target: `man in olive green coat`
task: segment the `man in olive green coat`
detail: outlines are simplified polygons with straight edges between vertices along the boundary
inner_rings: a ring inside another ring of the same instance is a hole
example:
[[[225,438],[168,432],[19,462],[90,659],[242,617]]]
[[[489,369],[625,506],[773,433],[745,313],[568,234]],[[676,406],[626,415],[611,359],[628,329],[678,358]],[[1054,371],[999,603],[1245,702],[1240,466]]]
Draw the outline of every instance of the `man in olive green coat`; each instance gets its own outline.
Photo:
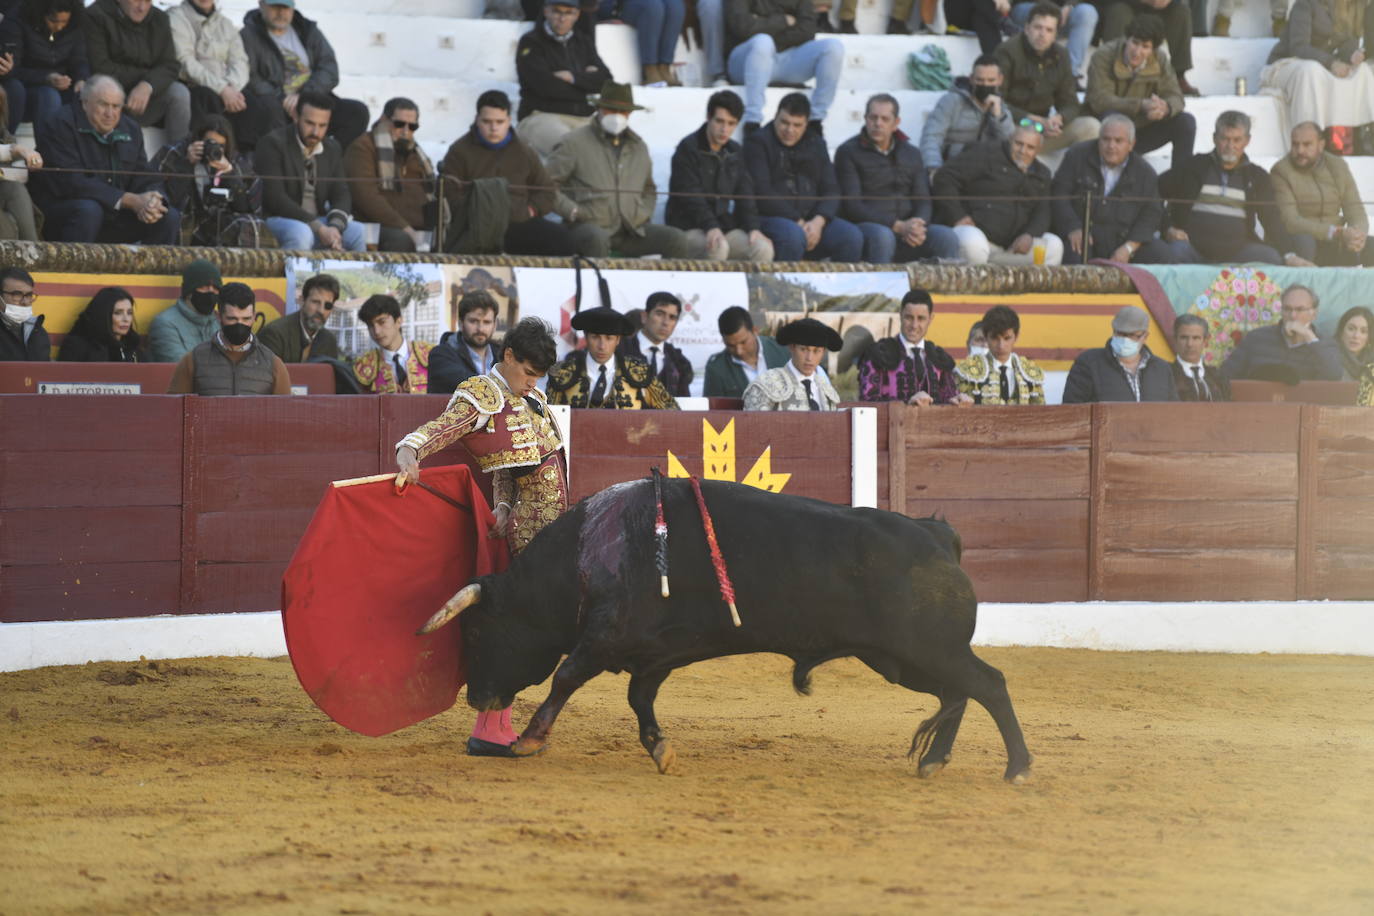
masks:
[[[1310,120],[1292,127],[1290,153],[1274,165],[1271,171],[1275,198],[1284,226],[1290,234],[1292,247],[1298,255],[1321,266],[1374,266],[1374,246],[1367,245],[1368,219],[1359,191],[1348,166],[1340,157],[1326,154],[1320,128]]]

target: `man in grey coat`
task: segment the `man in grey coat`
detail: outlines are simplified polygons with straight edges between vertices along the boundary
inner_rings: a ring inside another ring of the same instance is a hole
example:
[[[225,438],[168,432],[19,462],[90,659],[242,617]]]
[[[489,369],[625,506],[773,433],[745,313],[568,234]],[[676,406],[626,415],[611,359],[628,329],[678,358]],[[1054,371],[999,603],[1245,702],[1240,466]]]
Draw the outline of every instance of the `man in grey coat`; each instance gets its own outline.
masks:
[[[1158,402],[1179,400],[1172,376],[1171,364],[1153,354],[1144,343],[1149,331],[1149,316],[1144,310],[1135,306],[1125,306],[1113,317],[1112,336],[1104,347],[1087,350],[1079,354],[1070,370],[1064,389],[1062,403],[1124,402]]]
[[[974,62],[969,81],[960,80],[938,100],[926,119],[922,129],[919,146],[926,168],[932,173],[967,146],[986,141],[1009,140],[1015,126],[1010,109],[1002,100],[1003,75],[996,55],[982,55]]]
[[[1258,328],[1249,332],[1223,363],[1220,372],[1229,379],[1253,379],[1286,382],[1292,384],[1306,380],[1336,381],[1342,379],[1343,369],[1338,350],[1320,341],[1315,328],[1319,299],[1313,290],[1301,284],[1294,284],[1285,289],[1281,297],[1281,321],[1277,324]]]

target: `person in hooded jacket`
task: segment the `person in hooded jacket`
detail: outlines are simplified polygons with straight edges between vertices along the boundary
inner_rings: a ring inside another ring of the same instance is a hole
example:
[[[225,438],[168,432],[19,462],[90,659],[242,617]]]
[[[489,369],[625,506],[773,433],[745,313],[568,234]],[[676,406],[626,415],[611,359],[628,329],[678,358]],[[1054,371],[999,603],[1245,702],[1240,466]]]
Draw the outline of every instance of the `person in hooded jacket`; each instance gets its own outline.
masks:
[[[58,361],[81,362],[139,362],[139,347],[142,339],[135,329],[135,299],[127,290],[121,287],[106,287],[98,291],[67,333],[59,349]]]
[[[220,269],[206,259],[195,259],[183,270],[181,295],[176,303],[155,317],[149,331],[149,362],[177,362],[188,352],[200,344],[210,340],[218,332],[220,323],[214,312],[223,283]]]

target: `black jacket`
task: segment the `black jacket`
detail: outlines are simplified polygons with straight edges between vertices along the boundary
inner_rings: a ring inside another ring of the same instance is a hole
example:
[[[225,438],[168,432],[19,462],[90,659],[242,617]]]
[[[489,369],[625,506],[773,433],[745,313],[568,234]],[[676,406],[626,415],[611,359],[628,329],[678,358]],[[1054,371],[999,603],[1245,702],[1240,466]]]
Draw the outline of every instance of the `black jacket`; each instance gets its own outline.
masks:
[[[0,319],[0,361],[39,361],[46,362],[51,360],[51,346],[49,336],[43,325],[45,315],[38,314],[31,321],[13,328],[6,322]]]
[[[163,91],[178,79],[180,68],[175,51],[169,16],[155,5],[141,22],[135,23],[124,14],[115,0],[97,0],[86,11],[85,31],[89,64],[92,71],[114,77],[128,91],[140,82],[148,82],[155,94]]]
[[[154,168],[163,173],[170,203],[183,213],[183,225],[195,225],[223,210],[236,214],[251,214],[256,212],[261,199],[261,190],[255,178],[246,172],[241,161],[232,162],[233,168],[212,185],[208,183],[203,189],[197,190],[195,166],[189,159],[188,148],[194,140],[187,138],[179,143],[164,147],[154,158]]]
[[[153,170],[144,153],[142,129],[136,121],[126,115],[122,116],[107,143],[98,138],[83,109],[75,104],[62,108],[48,120],[36,126],[36,147],[47,167],[31,175],[29,186],[36,201],[93,199],[112,211],[125,192],[140,194],[150,190],[166,191],[162,181],[158,176],[146,174]],[[99,174],[100,170],[113,170],[119,174]]]
[[[1257,222],[1264,227],[1264,242],[1282,255],[1294,250],[1277,206],[1270,174],[1243,156],[1241,161],[1228,175],[1228,185],[1244,189],[1246,218],[1242,236],[1233,240],[1238,244],[1261,241],[1256,231]],[[1204,184],[1216,182],[1222,171],[1220,162],[1213,151],[1194,155],[1182,167],[1166,171],[1158,180],[1161,196],[1172,201],[1167,208],[1167,225],[1185,230],[1192,235],[1196,229],[1192,211]],[[1207,222],[1217,219],[1209,214]]]
[[[889,227],[895,222],[916,217],[929,222],[933,213],[927,171],[921,153],[901,131],[895,132],[891,154],[884,155],[875,146],[862,129],[858,134],[841,145],[835,153],[835,171],[844,198],[841,216],[853,222],[873,222]],[[870,199],[879,197],[901,199]]]
[[[1162,223],[1163,205],[1159,199],[1157,175],[1149,164],[1134,152],[1130,154],[1112,191],[1104,197],[1102,193],[1104,184],[1098,140],[1079,142],[1068,151],[1054,176],[1051,193],[1057,198],[1052,205],[1053,231],[1066,241],[1071,232],[1083,229],[1083,202],[1085,194],[1091,192],[1093,199],[1089,231],[1093,238],[1087,258],[1108,258],[1127,241],[1144,243],[1154,239]]]
[[[1109,340],[1105,346],[1084,351],[1075,359],[1065,384],[1062,403],[1131,402],[1137,401],[1126,373],[1112,351]],[[1140,402],[1179,401],[1172,375],[1172,364],[1154,356],[1146,346],[1142,346],[1142,352],[1148,359],[1140,373]]]
[[[82,334],[68,332],[59,348],[57,360],[64,362],[140,362],[139,355],[140,338],[136,331],[130,330],[122,341],[102,341],[93,339]]]
[[[1203,366],[1203,377],[1210,395],[1210,400],[1214,402],[1228,402],[1232,399],[1229,381],[1215,366]],[[1178,400],[1189,402],[1200,401],[1193,377],[1177,361],[1171,364]]]
[[[285,65],[283,55],[269,33],[266,23],[258,9],[253,9],[244,15],[244,26],[240,31],[249,61],[249,81],[246,91],[258,95],[284,97]],[[308,54],[310,76],[300,91],[331,93],[339,83],[339,70],[334,50],[314,21],[307,18],[297,9],[291,22]]]
[[[939,203],[936,221],[942,225],[952,226],[965,216],[970,216],[991,242],[1005,248],[1021,235],[1039,236],[1049,231],[1051,222],[1050,202],[1051,172],[1037,158],[1024,173],[1011,159],[1009,142],[982,144],[965,149],[936,173],[933,192]]]
[[[780,52],[803,44],[816,38],[817,17],[812,0],[729,0],[725,5],[725,22],[727,34],[726,57],[739,44],[758,34],[768,34],[773,38],[776,50]],[[794,24],[787,25],[786,15],[794,16]]]
[[[658,362],[656,377],[660,380],[669,393],[677,397],[684,397],[690,394],[690,384],[694,376],[694,371],[689,360],[681,350],[666,341],[662,344],[663,352]],[[632,356],[641,360],[647,365],[650,361],[650,354],[641,351],[639,336],[636,334],[623,337],[616,351],[618,357]]]
[[[450,331],[443,334],[438,345],[432,348],[429,355],[428,374],[428,393],[452,394],[460,383],[471,377],[479,374],[478,368],[474,363],[460,332]],[[504,347],[499,343],[489,340],[494,364],[501,360]]]
[[[46,26],[36,28],[24,20],[20,11],[13,15],[7,15],[0,27],[0,47],[13,45],[14,49],[14,67],[9,76],[30,87],[48,86],[48,76],[54,72],[69,76],[74,83],[86,80],[91,74],[87,56],[85,32],[77,25],[76,19],[50,40]]]
[[[351,190],[346,182],[341,147],[333,137],[326,137],[323,142],[324,148],[318,157],[316,195],[317,213],[311,213],[302,208],[305,166],[295,124],[288,124],[266,135],[259,141],[255,153],[255,167],[260,175],[289,177],[263,179],[263,215],[285,217],[308,223],[328,214],[333,209],[352,215]]]
[[[522,120],[534,111],[588,117],[595,111],[587,100],[588,95],[598,93],[605,81],[613,79],[610,71],[597,52],[594,34],[573,29],[572,36],[565,42],[556,41],[546,30],[545,24],[540,22],[522,36],[517,44],[516,66],[520,90],[520,101],[517,117]],[[562,69],[573,73],[574,81],[569,83],[553,75]]]
[[[705,231],[715,228],[724,232],[739,229],[749,232],[759,229],[759,217],[751,178],[746,168],[741,145],[730,139],[719,152],[711,152],[705,125],[679,142],[671,162],[670,195],[666,206],[665,221],[668,225],[685,230],[697,229]],[[692,191],[726,196],[718,197],[685,196]]]
[[[823,139],[810,130],[792,147],[784,147],[777,137],[773,123],[769,122],[749,137],[744,147],[744,159],[756,193],[766,198],[758,201],[759,215],[805,220],[820,215],[831,221],[839,215],[839,185]]]

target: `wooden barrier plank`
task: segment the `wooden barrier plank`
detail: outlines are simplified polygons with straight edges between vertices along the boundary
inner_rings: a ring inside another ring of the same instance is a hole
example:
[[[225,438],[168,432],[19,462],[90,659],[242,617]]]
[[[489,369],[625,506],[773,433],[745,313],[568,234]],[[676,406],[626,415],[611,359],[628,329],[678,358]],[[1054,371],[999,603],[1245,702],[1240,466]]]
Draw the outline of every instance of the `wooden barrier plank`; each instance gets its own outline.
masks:
[[[942,405],[922,408],[909,408],[905,425],[907,448],[963,449],[974,443],[982,447],[1035,449],[1050,448],[1089,448],[1091,405],[1015,406],[982,406],[963,408]]]
[[[1119,404],[1096,404],[1103,417],[1102,447],[1109,452],[1195,452],[1296,453],[1300,404],[1232,404],[1225,407],[1209,403],[1169,403]]]
[[[976,594],[980,602],[1028,602],[1087,601],[1087,555],[1084,549],[1024,550],[998,548],[994,549],[965,549],[961,565],[974,584]]]
[[[1294,550],[1296,546],[1297,502],[1217,500],[1199,498],[1195,500],[1145,500],[1108,504],[1102,511],[1105,550],[1112,551],[1139,549],[1210,549],[1224,544],[1227,548]]]
[[[281,609],[281,580],[289,560],[289,555],[276,561],[257,563],[221,563],[199,566],[196,571],[196,581],[190,599],[184,598],[181,613],[213,613],[271,611]]]
[[[350,447],[324,457],[317,453],[297,454],[228,454],[215,456],[198,467],[195,476],[195,502],[199,512],[250,511],[277,508],[285,510],[312,509],[318,505],[325,487],[333,480],[370,475],[381,472],[376,467],[376,454],[372,441],[352,442]]]
[[[1295,552],[1278,550],[1133,550],[1126,551],[1107,551],[1103,558],[1103,601],[1227,601],[1250,600],[1290,601],[1296,598]]]
[[[1217,452],[1140,453],[1103,451],[1101,457],[1103,506],[1141,500],[1174,499],[1188,501],[1204,498],[1215,500],[1267,500],[1289,502],[1297,498],[1298,464],[1296,453],[1261,452],[1257,453]]]
[[[1356,499],[1345,497],[1322,497],[1317,499],[1313,525],[1313,545],[1316,550],[1354,551],[1361,549],[1366,551],[1366,556],[1374,567],[1374,493],[1365,493],[1368,498]]]
[[[1314,539],[1319,467],[1318,454],[1318,440],[1319,408],[1305,405],[1301,410],[1299,421],[1298,472],[1297,491],[1297,514],[1295,522],[1296,595],[1300,598],[1312,597],[1315,577],[1315,551]]]
[[[332,454],[341,449],[374,448],[378,433],[379,399],[371,396],[293,397],[250,396],[205,398],[187,396],[185,400],[185,409],[195,433],[194,441],[189,443],[200,453],[210,455],[255,454]]]
[[[127,506],[112,508],[52,508],[0,510],[0,553],[6,568],[30,565],[63,565],[137,563],[178,561],[180,556],[180,506],[149,507]]]
[[[1105,500],[1106,480],[1105,468],[1106,454],[1103,443],[1106,410],[1099,404],[1092,404],[1091,409],[1091,443],[1089,512],[1088,589],[1089,600],[1101,600],[1105,589],[1104,574],[1105,533],[1103,528],[1102,509]]]
[[[124,451],[134,445],[146,451],[172,445],[180,452],[180,433],[174,431],[181,415],[181,398],[175,396],[106,395],[94,396],[68,395],[0,395],[0,430],[23,431],[23,435],[5,436],[5,451],[54,453],[64,451]],[[171,432],[170,440],[163,438]]]
[[[1318,443],[1322,453],[1333,451],[1369,453],[1374,452],[1374,412],[1366,407],[1339,408],[1335,407],[1321,407],[1316,410]]]
[[[958,531],[965,549],[992,548],[1027,549],[1071,549],[1086,551],[1088,543],[1088,521],[1089,505],[1087,500],[1013,499],[930,499],[908,500],[906,514],[915,517],[935,515],[945,517]]]
[[[907,503],[906,462],[907,458],[906,437],[906,426],[912,410],[904,405],[885,405],[885,414],[888,423],[886,436],[879,435],[880,459],[885,458],[887,462],[884,475],[884,468],[879,467],[879,480],[885,485],[880,488],[886,491],[880,494],[880,505],[890,511],[909,514]]]
[[[181,565],[180,561],[142,562],[62,564],[3,567],[4,588],[0,590],[0,622],[28,622],[150,616],[177,612],[180,597]]]
[[[0,456],[0,508],[162,506],[179,505],[182,498],[182,455],[179,417],[166,431],[168,443],[160,443],[151,432],[149,438],[125,443],[139,447],[126,450],[58,450],[50,452],[11,450],[11,438],[7,435]]]
[[[1088,497],[1090,482],[1090,452],[1086,449],[1023,449],[967,448],[909,449],[907,453],[906,479],[908,504],[913,499],[979,499],[1031,494],[1044,499],[1082,499]]]
[[[1369,550],[1352,550],[1320,549],[1315,550],[1312,590],[1314,594],[1328,600],[1374,600],[1374,565],[1370,561]]]
[[[1358,452],[1321,450],[1314,455],[1315,469],[1314,475],[1315,495],[1329,498],[1358,497],[1374,492],[1374,452]]]
[[[195,535],[198,542],[214,545],[214,560],[204,560],[201,565],[212,565],[224,563],[266,563],[289,560],[312,517],[315,509],[313,505],[302,509],[271,508],[198,513],[196,517],[197,528]]]

